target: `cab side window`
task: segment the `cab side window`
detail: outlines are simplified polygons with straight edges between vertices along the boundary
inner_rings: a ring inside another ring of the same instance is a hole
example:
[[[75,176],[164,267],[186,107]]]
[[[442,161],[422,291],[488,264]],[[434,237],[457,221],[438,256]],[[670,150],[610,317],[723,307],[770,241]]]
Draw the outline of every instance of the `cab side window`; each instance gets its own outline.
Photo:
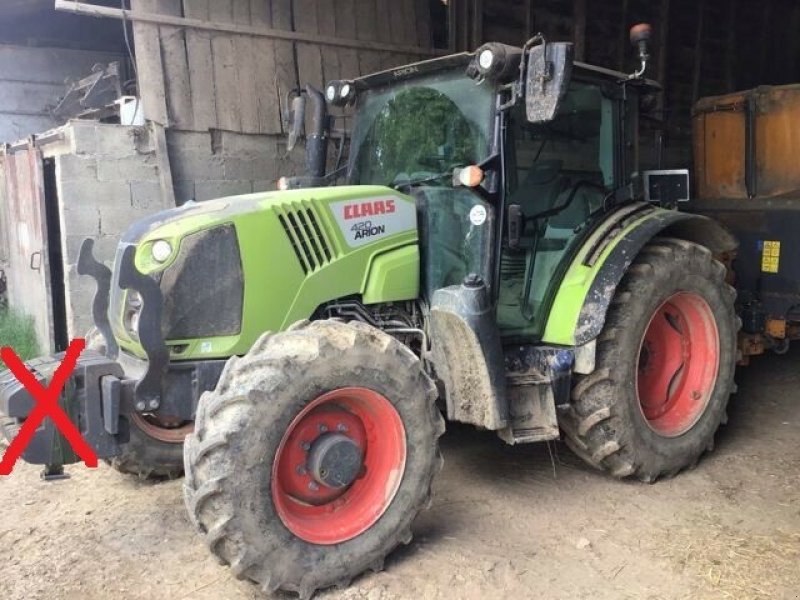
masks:
[[[555,119],[546,124],[530,124],[525,117],[524,105],[516,107],[510,116],[507,144],[509,160],[506,184],[506,205],[519,204],[526,222],[519,250],[505,249],[501,261],[500,306],[498,310],[502,327],[509,329],[524,329],[544,327],[539,318],[548,294],[558,282],[553,281],[561,262],[568,258],[570,248],[584,225],[597,210],[602,208],[604,199],[615,186],[614,142],[615,102],[604,96],[600,87],[589,83],[573,82]]]

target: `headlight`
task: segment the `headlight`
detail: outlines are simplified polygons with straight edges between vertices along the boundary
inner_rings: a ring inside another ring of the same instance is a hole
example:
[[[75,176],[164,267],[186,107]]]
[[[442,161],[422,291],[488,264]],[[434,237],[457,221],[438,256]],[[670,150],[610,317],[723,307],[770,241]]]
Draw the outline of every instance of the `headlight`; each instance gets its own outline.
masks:
[[[138,331],[141,311],[143,303],[141,296],[137,291],[131,291],[126,295],[125,310],[124,308],[123,322],[128,333],[138,340]]]
[[[479,56],[479,65],[483,71],[489,71],[494,61],[494,54],[491,49],[486,49],[481,52]]]
[[[332,103],[336,100],[338,95],[337,91],[337,87],[335,83],[332,83],[327,86],[326,91],[326,99]]]
[[[158,240],[152,244],[152,256],[155,261],[159,263],[163,263],[167,261],[172,254],[172,247],[170,243],[164,240]]]

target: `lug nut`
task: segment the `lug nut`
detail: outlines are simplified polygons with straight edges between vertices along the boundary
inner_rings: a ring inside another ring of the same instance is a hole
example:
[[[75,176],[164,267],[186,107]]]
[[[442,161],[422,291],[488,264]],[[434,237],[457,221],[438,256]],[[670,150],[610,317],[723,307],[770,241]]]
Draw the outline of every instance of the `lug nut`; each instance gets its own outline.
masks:
[[[320,424],[318,428],[321,433],[324,433],[328,431],[328,426],[323,423],[324,424]]]
[[[156,400],[151,400],[149,403],[149,408],[152,409],[157,409],[159,405],[159,402]]]
[[[301,448],[305,451],[309,451],[311,447],[311,444],[307,441],[302,441],[300,444]]]
[[[307,472],[305,465],[301,464],[296,467],[296,473],[301,476],[306,474]]]
[[[146,407],[145,403],[142,401],[136,403],[135,407],[137,411],[144,411]]]
[[[310,481],[308,485],[308,489],[312,491],[318,491],[319,489],[319,487],[317,483],[313,481]]]
[[[345,432],[349,430],[348,429],[347,426],[343,423],[339,423],[337,426],[337,431],[341,432]]]

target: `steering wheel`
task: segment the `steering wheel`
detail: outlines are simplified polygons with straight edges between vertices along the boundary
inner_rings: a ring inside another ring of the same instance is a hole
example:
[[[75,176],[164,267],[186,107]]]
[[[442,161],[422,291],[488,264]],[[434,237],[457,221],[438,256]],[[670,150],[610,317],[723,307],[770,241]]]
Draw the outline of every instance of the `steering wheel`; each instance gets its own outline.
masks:
[[[584,187],[593,188],[598,190],[605,194],[607,190],[603,185],[587,180],[579,180],[569,188],[569,192],[566,197],[565,201],[546,210],[525,218],[525,222],[536,221],[543,218],[548,218],[556,215],[567,209],[572,203],[577,195],[578,191]]]

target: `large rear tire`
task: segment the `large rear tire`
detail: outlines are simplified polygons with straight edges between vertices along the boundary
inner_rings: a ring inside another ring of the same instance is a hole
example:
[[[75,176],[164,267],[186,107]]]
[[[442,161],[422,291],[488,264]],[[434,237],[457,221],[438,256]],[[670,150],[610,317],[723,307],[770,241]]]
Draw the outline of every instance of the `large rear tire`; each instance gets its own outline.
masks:
[[[679,239],[659,238],[647,245],[636,259],[618,288],[608,313],[604,330],[598,339],[596,369],[592,374],[579,378],[573,389],[571,408],[560,415],[560,424],[568,445],[588,463],[617,477],[635,477],[647,483],[663,476],[673,476],[683,469],[694,465],[705,451],[713,448],[715,431],[726,419],[727,402],[733,390],[738,322],[734,308],[735,292],[725,281],[725,267],[714,259],[705,247]]]
[[[430,501],[432,479],[442,464],[437,445],[445,424],[435,405],[436,389],[414,354],[391,336],[361,323],[321,321],[300,323],[284,333],[263,335],[246,356],[229,360],[215,391],[202,395],[195,430],[185,444],[185,501],[191,517],[210,550],[240,578],[255,581],[266,591],[288,590],[308,599],[317,589],[346,585],[366,569],[381,570],[385,556],[399,544],[411,542],[411,522]]]

